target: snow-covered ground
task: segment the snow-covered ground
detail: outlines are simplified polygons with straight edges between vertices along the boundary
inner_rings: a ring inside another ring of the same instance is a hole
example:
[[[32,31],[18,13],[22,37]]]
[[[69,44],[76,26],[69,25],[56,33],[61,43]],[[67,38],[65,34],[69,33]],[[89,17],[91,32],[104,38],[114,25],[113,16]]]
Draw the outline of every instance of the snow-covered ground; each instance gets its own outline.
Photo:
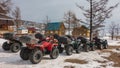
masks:
[[[110,46],[120,46],[120,39],[116,40],[117,39],[111,40],[111,38],[109,37],[105,37],[102,39],[107,39],[109,47]]]
[[[103,53],[100,52],[100,50],[93,51],[87,52],[81,52],[80,54],[76,54],[76,53],[70,56],[67,56],[65,53],[61,54],[60,55],[57,59],[53,59],[55,60],[49,58],[49,56],[45,56],[39,64],[31,64],[29,60],[27,61],[22,60],[19,55],[19,51],[18,53],[12,53],[8,51],[4,51],[1,46],[4,41],[5,41],[7,40],[0,39],[0,68],[65,68],[65,66],[73,66],[76,68],[105,68],[101,65],[106,65],[106,68],[115,68],[111,66],[115,63],[111,61],[110,61],[106,63],[102,64],[104,63],[97,62],[99,61],[103,62],[105,61],[109,61],[106,59],[102,57],[109,57],[111,54],[107,52]],[[87,61],[87,63],[85,64],[79,64],[75,63],[65,62],[66,59],[75,59]],[[68,68],[70,67],[66,67]]]
[[[120,40],[108,40],[108,45],[110,46],[114,46],[112,45],[116,46],[120,46]]]

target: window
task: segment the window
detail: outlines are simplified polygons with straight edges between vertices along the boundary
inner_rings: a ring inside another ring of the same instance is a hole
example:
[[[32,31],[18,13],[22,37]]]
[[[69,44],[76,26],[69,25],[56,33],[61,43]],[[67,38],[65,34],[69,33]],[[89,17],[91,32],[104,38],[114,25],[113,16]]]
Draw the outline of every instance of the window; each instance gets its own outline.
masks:
[[[58,31],[55,31],[56,34],[58,34]]]
[[[53,33],[53,31],[50,31],[50,33]]]

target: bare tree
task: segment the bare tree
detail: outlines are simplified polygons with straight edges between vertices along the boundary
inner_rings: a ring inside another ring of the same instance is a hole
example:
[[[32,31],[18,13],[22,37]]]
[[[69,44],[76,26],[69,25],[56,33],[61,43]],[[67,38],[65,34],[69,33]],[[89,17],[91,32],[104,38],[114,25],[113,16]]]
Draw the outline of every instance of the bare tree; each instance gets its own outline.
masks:
[[[102,25],[104,24],[106,19],[110,18],[112,15],[111,13],[114,9],[115,8],[119,5],[117,4],[116,4],[113,6],[111,6],[107,7],[107,5],[109,1],[110,0],[92,0],[92,29],[94,29],[91,31],[95,31],[95,29],[97,29],[104,26]],[[90,19],[91,15],[90,17],[91,12],[89,8],[85,8],[84,6],[81,6],[77,4],[77,8],[78,6],[82,11],[83,9],[83,15],[85,16],[86,20],[82,21],[84,20],[81,21],[80,19],[81,22],[87,25],[90,25],[89,21],[90,23]],[[89,4],[91,1],[89,0],[86,0]]]
[[[71,22],[73,28],[79,27],[80,25],[79,21],[76,16],[77,15],[73,15]]]
[[[109,25],[109,31],[108,31],[112,40],[114,39],[115,35],[116,24],[113,22]]]
[[[64,14],[64,22],[68,25],[67,29],[69,32],[69,36],[70,34],[71,28],[74,28],[78,26],[79,25],[79,21],[76,17],[75,13],[71,11],[68,11],[68,12]]]
[[[118,40],[120,32],[120,25],[118,24],[116,24],[115,33],[116,40]]]
[[[13,4],[11,0],[0,0],[0,4],[5,10],[4,9],[5,14],[9,14],[12,9],[13,8],[11,8]]]
[[[17,20],[20,20],[21,18],[21,12],[19,7],[16,7],[16,8],[12,13],[13,18]]]
[[[13,18],[16,20],[16,24],[15,24],[18,29],[19,25],[22,25],[19,23],[21,23],[20,19],[21,21],[21,12],[19,7],[16,7],[16,8],[12,13]]]

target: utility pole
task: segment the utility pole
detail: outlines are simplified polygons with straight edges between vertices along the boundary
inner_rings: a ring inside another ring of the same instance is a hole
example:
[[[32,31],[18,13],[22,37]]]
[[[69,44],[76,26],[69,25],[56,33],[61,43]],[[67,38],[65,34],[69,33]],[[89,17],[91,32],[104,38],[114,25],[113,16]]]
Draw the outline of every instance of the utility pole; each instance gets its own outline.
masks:
[[[92,21],[93,23],[92,16],[92,9],[93,11],[92,4],[92,0],[90,0],[90,41],[92,41],[92,35],[93,35],[92,31],[93,33],[92,28]]]
[[[49,19],[47,15],[46,18],[46,24],[49,23]]]

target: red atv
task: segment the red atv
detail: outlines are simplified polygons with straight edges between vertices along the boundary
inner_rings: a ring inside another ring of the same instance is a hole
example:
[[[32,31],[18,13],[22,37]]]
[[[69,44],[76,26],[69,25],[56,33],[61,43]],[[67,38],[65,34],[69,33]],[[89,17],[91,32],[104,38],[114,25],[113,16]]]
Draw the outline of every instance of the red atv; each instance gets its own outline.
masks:
[[[58,44],[56,44],[46,41],[41,41],[41,43],[38,43],[37,39],[34,39],[28,36],[22,36],[21,38],[20,36],[20,41],[27,44],[25,45],[28,47],[22,47],[20,54],[20,57],[24,60],[29,60],[34,64],[35,64],[39,63],[44,55],[49,54],[51,59],[56,59],[59,55],[59,50],[57,48]]]

